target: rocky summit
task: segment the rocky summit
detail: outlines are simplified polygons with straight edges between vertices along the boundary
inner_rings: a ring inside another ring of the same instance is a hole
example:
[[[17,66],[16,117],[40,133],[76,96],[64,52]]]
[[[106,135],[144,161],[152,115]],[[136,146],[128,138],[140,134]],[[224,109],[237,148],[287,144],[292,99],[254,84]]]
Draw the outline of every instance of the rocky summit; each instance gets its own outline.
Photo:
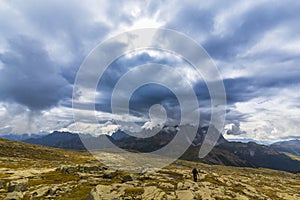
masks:
[[[296,159],[291,159],[289,155],[286,155],[287,152],[300,156],[295,153],[295,147],[298,143],[293,143],[288,146],[291,151],[282,148],[276,149],[271,146],[262,145],[252,142],[245,143],[237,142],[228,142],[221,133],[216,144],[213,149],[205,158],[199,159],[199,151],[206,136],[209,127],[205,126],[203,127],[199,127],[197,133],[190,146],[180,158],[183,160],[202,162],[209,164],[215,164],[242,167],[252,167],[256,168],[260,167],[286,171],[291,172],[300,172],[300,161]],[[77,150],[86,150],[84,143],[88,145],[88,149],[110,148],[108,144],[102,142],[104,138],[108,139],[117,146],[123,149],[138,152],[142,152],[146,153],[155,151],[164,147],[170,143],[176,135],[178,130],[192,127],[187,125],[185,126],[165,126],[154,136],[146,138],[133,137],[120,130],[114,132],[111,136],[105,135],[100,135],[96,137],[87,134],[79,134],[67,132],[58,132],[56,131],[42,137],[23,140],[27,143],[59,148]],[[182,137],[182,141],[190,142],[189,137]],[[143,130],[140,134],[147,135],[147,130]],[[216,129],[212,129],[213,131],[217,131]],[[169,155],[169,157],[173,157],[173,155]]]
[[[0,139],[0,199],[11,200],[26,199],[24,200],[35,199],[80,200],[83,199],[89,200],[116,199],[181,199],[185,200],[194,199],[213,199],[217,200],[224,199],[265,199],[263,200],[284,199],[289,200],[296,199],[300,199],[300,174],[286,172],[261,168],[250,168],[213,165],[204,164],[200,162],[194,162],[178,160],[162,169],[150,170],[146,168],[137,172],[130,172],[115,168],[112,166],[102,164],[96,160],[87,151],[79,151],[58,149]],[[199,177],[197,182],[193,181],[191,172],[193,168],[197,168],[199,172]],[[114,159],[122,159],[122,155],[115,154]]]

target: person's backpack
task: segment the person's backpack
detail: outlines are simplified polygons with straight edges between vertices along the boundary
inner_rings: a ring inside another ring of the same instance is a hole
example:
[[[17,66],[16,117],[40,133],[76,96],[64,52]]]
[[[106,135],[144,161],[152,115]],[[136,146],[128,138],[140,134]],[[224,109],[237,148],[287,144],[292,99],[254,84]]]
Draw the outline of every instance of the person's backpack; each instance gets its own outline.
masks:
[[[198,173],[197,169],[194,168],[192,171],[193,174],[197,174]]]

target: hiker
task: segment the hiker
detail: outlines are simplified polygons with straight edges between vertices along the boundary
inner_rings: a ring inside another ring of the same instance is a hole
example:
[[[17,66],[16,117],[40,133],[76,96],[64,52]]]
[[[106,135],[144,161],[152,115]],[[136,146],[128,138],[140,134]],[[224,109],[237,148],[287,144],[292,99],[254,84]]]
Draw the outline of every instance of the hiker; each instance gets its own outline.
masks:
[[[198,172],[196,168],[195,168],[192,170],[194,182],[197,182],[197,177],[199,173]]]

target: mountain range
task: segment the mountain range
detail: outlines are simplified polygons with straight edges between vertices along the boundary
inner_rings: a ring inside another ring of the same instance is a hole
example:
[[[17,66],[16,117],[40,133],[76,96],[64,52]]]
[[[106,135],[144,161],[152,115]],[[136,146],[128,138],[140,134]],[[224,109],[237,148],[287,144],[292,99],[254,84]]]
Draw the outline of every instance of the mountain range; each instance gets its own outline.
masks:
[[[283,152],[292,153],[292,154],[300,156],[300,140],[292,140],[288,141],[276,142],[270,146],[278,150],[279,151]]]
[[[182,199],[186,200],[201,199],[270,199],[295,200],[300,198],[299,189],[299,180],[300,174],[262,168],[257,169],[246,167],[234,167],[219,165],[211,165],[200,162],[194,162],[178,159],[173,163],[161,169],[151,170],[147,170],[147,166],[141,171],[126,171],[122,166],[116,167],[114,163],[105,163],[105,165],[96,159],[87,151],[69,150],[25,143],[0,138],[0,199],[7,200],[52,199],[55,200],[81,200],[85,199],[89,200],[110,199]],[[126,156],[126,152],[123,154],[106,155],[108,153],[99,151],[97,156],[123,160]],[[199,174],[198,181],[194,183],[191,172],[193,168],[198,169]],[[151,158],[153,162],[160,162],[162,159]]]
[[[299,154],[299,147],[298,150],[295,146],[297,146],[299,141],[277,143],[270,146],[263,145],[252,142],[245,143],[237,142],[228,142],[221,134],[218,140],[217,144],[209,154],[205,158],[201,159],[198,156],[199,150],[207,132],[208,126],[199,128],[196,136],[191,145],[181,157],[181,159],[192,161],[200,161],[209,164],[225,165],[229,166],[250,167],[258,168],[260,167],[286,171],[295,172],[300,172],[300,161],[295,160],[281,152],[281,151]],[[120,130],[117,131],[110,136],[106,135],[101,135],[97,137],[94,137],[90,135],[84,135],[86,141],[95,144],[95,148],[99,148],[98,142],[101,142],[103,137],[108,137],[109,140],[121,148],[141,152],[151,152],[161,148],[169,143],[174,137],[178,131],[178,127],[165,127],[154,136],[147,138],[139,138],[133,137]],[[83,135],[67,132],[60,132],[56,131],[43,137],[26,139],[24,142],[58,148],[81,150],[86,150],[79,136],[83,137]]]
[[[0,138],[11,140],[18,141],[23,141],[29,139],[40,138],[45,136],[49,134],[50,133],[46,133],[30,134],[27,133],[23,134],[11,134],[1,135]]]

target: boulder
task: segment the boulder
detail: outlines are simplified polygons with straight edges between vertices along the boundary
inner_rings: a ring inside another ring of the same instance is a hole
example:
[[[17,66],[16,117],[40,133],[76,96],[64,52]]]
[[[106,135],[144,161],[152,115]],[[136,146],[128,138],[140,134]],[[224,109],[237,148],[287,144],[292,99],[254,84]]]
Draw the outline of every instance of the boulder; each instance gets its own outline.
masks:
[[[8,192],[12,192],[16,191],[19,192],[26,191],[28,186],[28,179],[19,179],[21,180],[16,180],[9,182],[7,188]]]
[[[17,191],[9,193],[8,194],[4,199],[5,200],[19,200],[23,199],[23,193],[21,192],[15,192]]]
[[[122,178],[122,182],[124,183],[125,182],[132,181],[133,180],[131,176],[129,175],[124,175]]]
[[[31,193],[32,197],[39,197],[50,196],[54,196],[56,195],[58,191],[62,191],[62,189],[60,187],[56,186],[52,187],[50,186],[46,186],[35,190]]]
[[[63,190],[59,187],[51,187],[48,192],[48,196],[49,195],[53,196],[57,194],[58,191],[62,191]]]
[[[198,184],[192,181],[188,180],[187,181],[181,182],[180,181],[177,185],[177,189],[185,190],[193,188],[198,187],[197,185]]]
[[[118,196],[114,193],[112,191],[112,186],[106,185],[98,185],[93,189],[92,189],[88,197],[88,200],[94,200],[113,199],[118,199]]]
[[[6,188],[5,187],[5,185],[4,180],[0,180],[0,189]]]
[[[154,186],[147,186],[149,187],[144,187],[144,193],[142,195],[142,199],[146,200],[159,199],[163,199],[166,195],[166,193],[160,189]]]
[[[194,198],[194,197],[193,193],[189,190],[178,190],[180,191],[176,191],[176,196],[177,194],[178,199],[191,200],[195,199]]]
[[[117,176],[119,174],[114,170],[106,170],[103,174],[103,178],[107,179],[111,179]]]
[[[33,190],[32,197],[40,197],[47,196],[50,192],[51,188],[48,186],[44,187],[38,189],[34,191]]]
[[[159,184],[159,187],[165,189],[169,190],[173,190],[175,187],[173,184],[165,182],[163,182]]]
[[[56,171],[59,171],[64,174],[69,174],[74,173],[77,169],[77,167],[75,166],[64,165],[64,166],[59,167],[61,168],[56,169]]]

